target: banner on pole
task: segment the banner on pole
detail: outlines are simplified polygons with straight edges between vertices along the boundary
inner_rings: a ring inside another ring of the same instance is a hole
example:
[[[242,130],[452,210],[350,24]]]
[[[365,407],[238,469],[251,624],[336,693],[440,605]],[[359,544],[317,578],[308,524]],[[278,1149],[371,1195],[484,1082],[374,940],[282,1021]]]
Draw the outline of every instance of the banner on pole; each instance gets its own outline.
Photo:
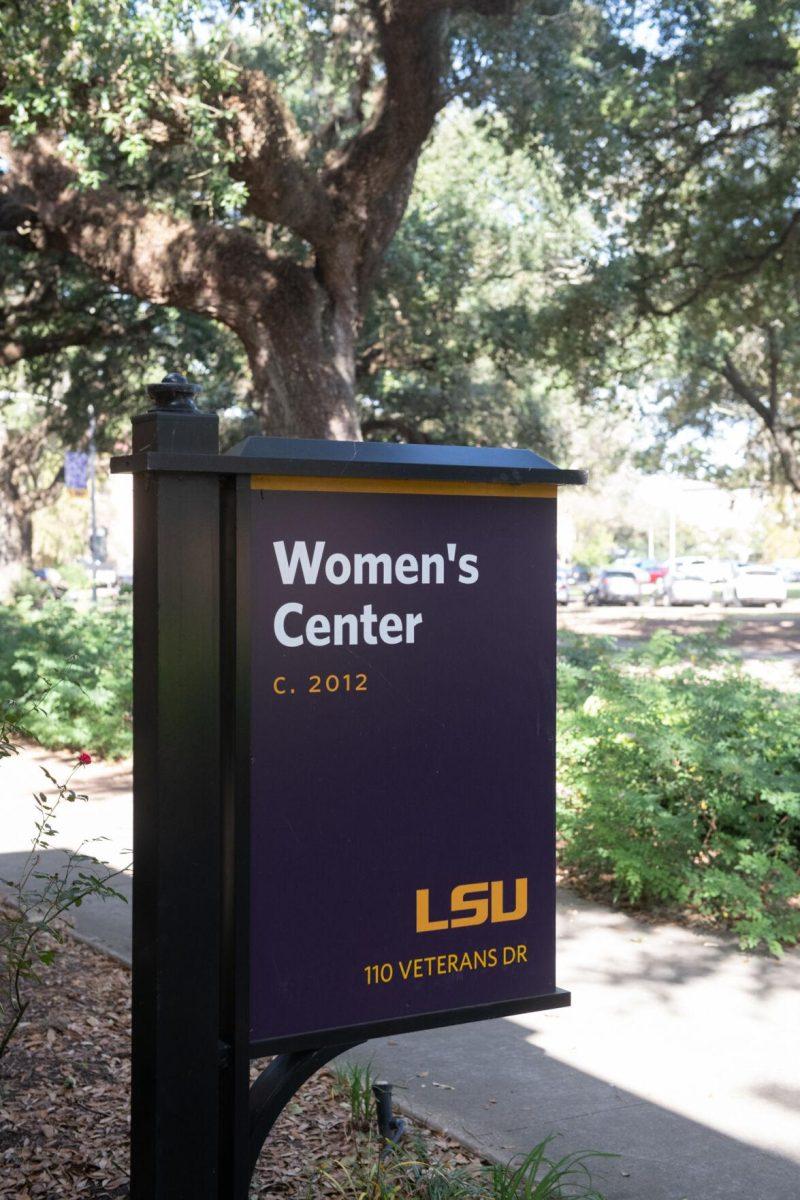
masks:
[[[67,451],[65,455],[64,470],[64,481],[67,488],[75,492],[85,492],[87,488],[88,476],[89,457],[87,453],[82,451]]]

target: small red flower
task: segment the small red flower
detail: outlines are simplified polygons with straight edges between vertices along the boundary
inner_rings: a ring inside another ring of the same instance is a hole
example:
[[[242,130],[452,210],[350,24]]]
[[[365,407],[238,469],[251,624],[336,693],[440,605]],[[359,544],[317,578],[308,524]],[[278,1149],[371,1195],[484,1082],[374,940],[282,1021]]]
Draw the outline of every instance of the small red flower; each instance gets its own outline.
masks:
[[[87,765],[91,764],[92,760],[91,755],[84,751],[79,754],[78,759],[78,763],[82,765]]]

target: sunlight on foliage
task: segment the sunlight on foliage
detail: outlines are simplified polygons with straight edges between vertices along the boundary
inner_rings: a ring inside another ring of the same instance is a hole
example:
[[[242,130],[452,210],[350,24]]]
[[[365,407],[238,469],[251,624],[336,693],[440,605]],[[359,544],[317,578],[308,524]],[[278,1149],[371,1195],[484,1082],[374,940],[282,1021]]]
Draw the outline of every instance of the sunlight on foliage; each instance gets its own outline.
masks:
[[[559,741],[561,861],[570,878],[587,892],[646,909],[680,910],[735,931],[743,948],[767,947],[774,954],[800,937],[800,698],[771,690],[748,677],[708,639],[680,639],[664,631],[643,648],[620,652],[606,639],[563,637],[559,675]]]
[[[37,610],[27,598],[14,605],[0,606],[0,702],[9,702],[22,693],[44,685],[46,693],[42,702],[19,718],[25,732],[50,748],[78,749],[84,747],[111,759],[131,753],[131,607],[127,602],[109,610],[79,611],[64,601],[49,601]]]

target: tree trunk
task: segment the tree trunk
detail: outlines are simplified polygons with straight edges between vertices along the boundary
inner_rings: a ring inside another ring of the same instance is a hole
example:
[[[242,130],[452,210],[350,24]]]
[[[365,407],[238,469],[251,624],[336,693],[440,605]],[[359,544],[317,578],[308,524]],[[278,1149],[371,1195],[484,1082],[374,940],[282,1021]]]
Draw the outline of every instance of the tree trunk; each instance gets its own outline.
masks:
[[[290,286],[281,287],[271,296],[259,322],[242,321],[238,330],[247,352],[263,432],[272,436],[305,437],[361,441],[355,389],[355,347],[359,317],[354,303],[347,302],[352,289],[341,288],[332,296],[308,271],[303,281],[294,276]]]
[[[7,596],[11,586],[26,567],[31,569],[33,561],[33,514],[42,503],[43,495],[41,491],[24,492],[19,481],[19,470],[21,466],[28,468],[36,463],[47,437],[46,422],[39,422],[28,436],[11,433],[0,423],[0,596]]]
[[[10,563],[19,563],[31,569],[33,561],[33,515],[31,509],[6,492],[0,494],[0,507],[2,511],[0,518],[0,565],[6,565]]]
[[[777,451],[785,478],[794,492],[800,493],[800,448],[789,433],[784,429],[777,426],[769,429],[770,434]]]
[[[20,577],[26,567],[30,568],[32,564],[32,518],[30,513],[20,513],[9,495],[0,492],[0,600],[7,599],[15,583]]]

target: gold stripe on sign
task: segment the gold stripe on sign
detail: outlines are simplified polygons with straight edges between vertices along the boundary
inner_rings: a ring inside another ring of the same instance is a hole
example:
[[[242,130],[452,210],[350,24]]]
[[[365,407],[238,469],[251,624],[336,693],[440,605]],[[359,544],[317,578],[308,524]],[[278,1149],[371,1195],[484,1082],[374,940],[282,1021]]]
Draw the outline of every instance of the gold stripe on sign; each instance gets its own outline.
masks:
[[[557,486],[553,484],[508,484],[488,482],[470,482],[438,480],[401,480],[397,479],[276,475],[252,475],[250,487],[254,490],[351,493],[377,493],[480,496],[522,498],[556,498]]]

